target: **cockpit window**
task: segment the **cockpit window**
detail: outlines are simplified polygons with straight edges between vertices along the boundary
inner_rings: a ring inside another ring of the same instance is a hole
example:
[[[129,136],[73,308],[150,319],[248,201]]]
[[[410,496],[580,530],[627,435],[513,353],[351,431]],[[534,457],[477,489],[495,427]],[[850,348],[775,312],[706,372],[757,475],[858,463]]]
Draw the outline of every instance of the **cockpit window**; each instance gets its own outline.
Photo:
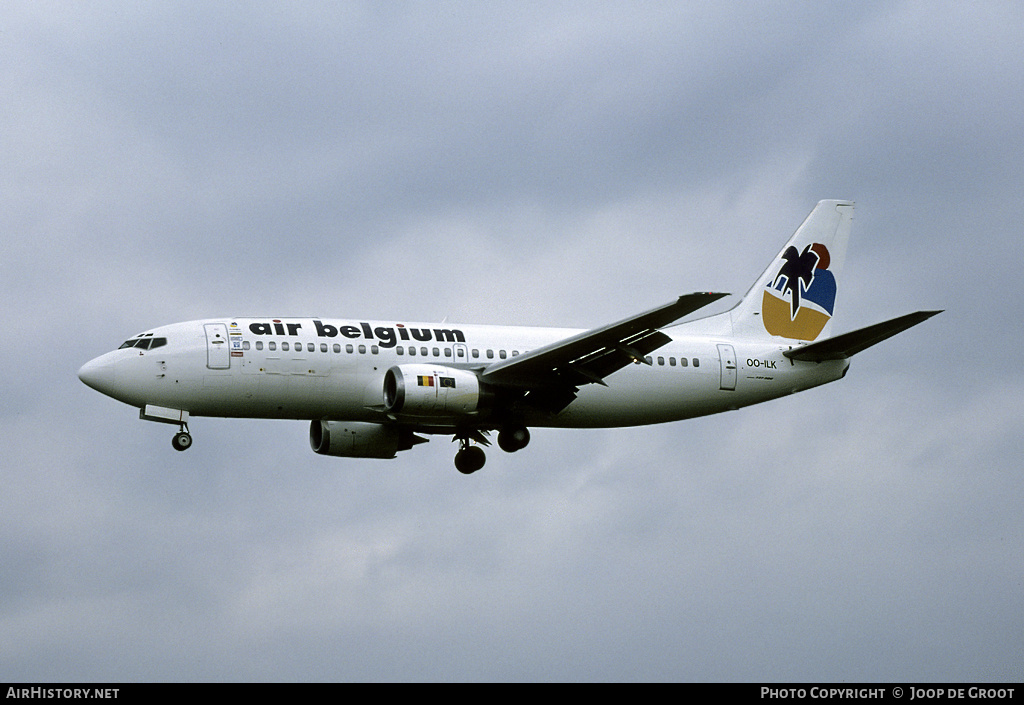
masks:
[[[129,339],[120,345],[119,349],[135,347],[144,350],[151,350],[163,346],[167,344],[167,339],[163,337],[141,337]]]

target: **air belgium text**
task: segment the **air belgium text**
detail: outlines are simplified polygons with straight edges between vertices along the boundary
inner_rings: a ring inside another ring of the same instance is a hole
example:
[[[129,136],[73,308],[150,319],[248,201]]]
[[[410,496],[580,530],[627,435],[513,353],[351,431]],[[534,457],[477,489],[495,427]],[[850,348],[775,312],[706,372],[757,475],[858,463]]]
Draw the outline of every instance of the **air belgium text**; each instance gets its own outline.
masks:
[[[376,340],[381,348],[393,348],[401,341],[465,343],[466,339],[462,330],[447,328],[413,328],[401,323],[391,326],[372,326],[367,322],[361,322],[357,324],[339,325],[326,324],[317,319],[312,319],[313,324],[317,337],[332,338],[339,336],[350,339]],[[285,323],[278,319],[267,322],[255,322],[248,324],[249,331],[255,335],[279,335],[300,336],[301,323]]]

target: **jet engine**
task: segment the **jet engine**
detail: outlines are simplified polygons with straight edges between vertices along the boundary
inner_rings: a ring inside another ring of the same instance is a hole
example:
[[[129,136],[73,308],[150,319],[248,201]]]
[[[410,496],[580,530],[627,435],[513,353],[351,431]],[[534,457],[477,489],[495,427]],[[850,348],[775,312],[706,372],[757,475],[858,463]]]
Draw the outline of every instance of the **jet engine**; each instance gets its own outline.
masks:
[[[427,364],[409,364],[391,367],[384,376],[383,394],[385,410],[389,413],[417,416],[460,416],[486,410],[489,405],[491,394],[472,371]]]
[[[398,451],[406,450],[419,443],[426,442],[426,439],[416,436],[412,432],[389,425],[363,422],[349,422],[314,420],[310,427],[310,445],[315,452],[322,455],[348,457],[389,459],[395,457]]]

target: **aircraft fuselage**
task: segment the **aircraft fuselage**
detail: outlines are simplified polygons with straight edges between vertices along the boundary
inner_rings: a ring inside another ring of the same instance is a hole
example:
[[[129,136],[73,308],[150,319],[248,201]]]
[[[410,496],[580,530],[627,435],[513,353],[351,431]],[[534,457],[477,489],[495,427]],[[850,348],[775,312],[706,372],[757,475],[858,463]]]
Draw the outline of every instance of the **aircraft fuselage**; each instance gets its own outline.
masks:
[[[112,351],[89,362],[82,372],[83,379],[111,397],[141,409],[148,405],[185,410],[191,416],[340,420],[378,422],[390,420],[382,407],[384,374],[392,366],[413,364],[444,368],[479,369],[582,332],[574,329],[352,321],[315,319],[263,319],[237,318],[185,322],[153,329],[143,336],[169,341],[151,351],[134,347]],[[519,420],[526,425],[544,427],[613,427],[668,422],[740,408],[839,379],[848,367],[847,359],[824,363],[792,362],[782,354],[792,346],[685,334],[686,325],[665,330],[672,340],[653,354],[611,376],[605,385],[585,385],[576,399],[558,413],[526,410]],[[433,419],[427,426],[456,427],[462,419],[456,415]],[[415,426],[415,414],[404,420]]]

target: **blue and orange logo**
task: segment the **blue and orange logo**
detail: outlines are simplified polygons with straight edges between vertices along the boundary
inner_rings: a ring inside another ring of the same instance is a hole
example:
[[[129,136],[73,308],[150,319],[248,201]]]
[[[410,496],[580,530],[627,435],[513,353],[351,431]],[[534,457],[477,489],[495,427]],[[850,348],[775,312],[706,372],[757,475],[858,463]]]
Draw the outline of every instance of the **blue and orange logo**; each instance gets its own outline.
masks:
[[[833,314],[837,288],[835,277],[829,269],[830,255],[827,248],[822,243],[812,243],[801,252],[791,245],[782,255],[783,263],[773,280],[765,288],[762,301],[762,317],[765,328],[772,335],[803,340],[815,340]]]

